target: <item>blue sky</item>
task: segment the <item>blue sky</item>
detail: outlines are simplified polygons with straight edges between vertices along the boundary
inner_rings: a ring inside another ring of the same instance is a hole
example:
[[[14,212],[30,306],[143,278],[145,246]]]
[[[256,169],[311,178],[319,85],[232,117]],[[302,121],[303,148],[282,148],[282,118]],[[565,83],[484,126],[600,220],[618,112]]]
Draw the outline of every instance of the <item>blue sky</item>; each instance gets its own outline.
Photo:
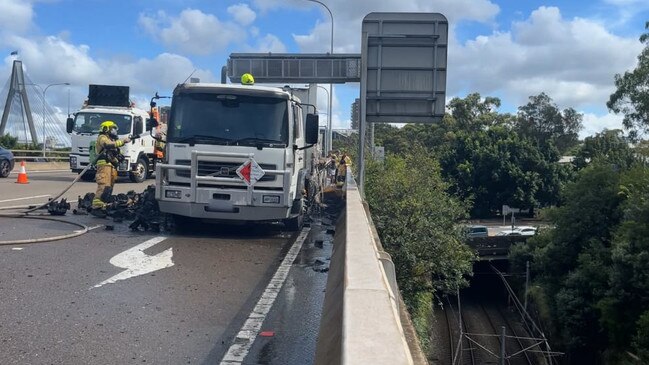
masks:
[[[1,0],[0,5],[0,55],[5,55],[0,66],[0,78],[7,80],[13,58],[8,54],[17,49],[31,80],[42,85],[59,82],[69,82],[72,108],[78,107],[87,93],[88,83],[104,83],[130,85],[136,101],[145,101],[156,91],[167,94],[193,71],[204,81],[217,81],[229,54],[235,52],[326,52],[329,47],[330,18],[318,4],[304,0],[162,0],[158,1],[74,0]],[[500,97],[503,102],[502,111],[513,112],[531,96],[546,91],[560,107],[573,107],[585,114],[583,135],[619,126],[621,117],[609,114],[605,106],[606,99],[613,90],[613,75],[634,67],[642,45],[637,41],[649,16],[649,2],[637,0],[573,0],[551,1],[475,0],[323,0],[333,11],[335,22],[335,52],[359,53],[361,19],[370,11],[441,12],[449,18],[451,25],[447,97],[464,96],[471,91]],[[333,122],[336,127],[348,127],[350,104],[358,94],[358,85],[335,86]],[[67,89],[61,87],[48,90],[48,102],[63,111],[67,108]],[[326,108],[326,98],[323,91],[319,102],[321,110]]]

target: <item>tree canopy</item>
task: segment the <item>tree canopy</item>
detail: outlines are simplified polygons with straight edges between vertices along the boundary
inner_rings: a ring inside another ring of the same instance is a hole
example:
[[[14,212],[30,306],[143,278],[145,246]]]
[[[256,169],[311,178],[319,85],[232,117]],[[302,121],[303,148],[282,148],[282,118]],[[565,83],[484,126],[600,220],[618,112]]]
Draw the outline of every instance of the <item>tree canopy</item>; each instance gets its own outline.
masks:
[[[649,21],[644,25],[647,32],[640,36],[640,40],[645,46],[638,57],[638,63],[634,70],[630,71],[626,71],[623,75],[615,74],[615,81],[616,91],[610,97],[607,106],[612,112],[624,114],[623,124],[625,128],[629,130],[631,138],[636,138],[643,133],[649,131],[649,94],[648,90],[649,86]]]
[[[558,149],[559,153],[564,154],[571,148],[578,144],[578,134],[582,127],[583,116],[572,108],[568,108],[561,111],[547,94],[543,93],[531,97],[526,105],[519,107],[516,123],[516,128],[521,135],[528,137],[537,142],[539,146],[544,147],[551,143]]]

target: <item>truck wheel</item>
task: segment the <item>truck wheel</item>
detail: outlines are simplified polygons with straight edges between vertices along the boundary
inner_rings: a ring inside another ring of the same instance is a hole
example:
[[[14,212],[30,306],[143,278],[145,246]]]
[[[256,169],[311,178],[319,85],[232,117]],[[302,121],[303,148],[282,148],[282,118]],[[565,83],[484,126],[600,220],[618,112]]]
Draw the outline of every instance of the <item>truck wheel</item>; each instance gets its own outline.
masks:
[[[81,180],[88,182],[91,182],[95,180],[95,171],[87,171],[81,176]]]
[[[304,222],[304,214],[302,213],[298,215],[298,216],[284,220],[284,225],[286,229],[286,230],[294,232],[302,229]]]
[[[129,177],[132,182],[136,183],[140,183],[145,181],[148,177],[148,161],[143,157],[139,157],[138,161],[134,170],[129,173]]]
[[[286,219],[283,221],[285,228],[289,231],[298,231],[302,229],[304,222],[304,217],[303,200],[300,204],[300,212],[297,216],[290,218]]]

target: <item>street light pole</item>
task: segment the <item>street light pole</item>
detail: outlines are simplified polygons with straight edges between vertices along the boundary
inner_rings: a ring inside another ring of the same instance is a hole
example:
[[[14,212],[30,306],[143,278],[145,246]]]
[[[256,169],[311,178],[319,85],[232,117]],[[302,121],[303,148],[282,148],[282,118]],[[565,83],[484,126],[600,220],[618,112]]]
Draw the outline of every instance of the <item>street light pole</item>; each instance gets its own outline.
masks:
[[[330,121],[331,119],[331,103],[330,92],[325,87],[318,85],[317,87],[325,91],[327,95],[328,101],[328,113],[326,113],[327,117],[327,123],[325,127],[325,139],[322,154],[323,152],[323,156],[327,156],[329,151],[333,148],[327,148],[327,138],[330,138],[330,142],[328,143],[331,143],[331,139],[333,137],[329,137],[329,131],[331,127]]]
[[[333,86],[334,84],[330,83],[330,88],[328,94],[328,99],[329,104],[328,109],[328,117],[326,133],[325,144],[326,154],[332,149],[332,106]],[[318,0],[305,0],[312,2],[317,3],[324,7],[328,12],[330,16],[331,20],[330,50],[330,55],[333,56],[334,32],[334,20],[333,15],[331,11],[327,5],[322,2]]]
[[[42,139],[43,145],[43,158],[47,157],[46,156],[46,132],[45,128],[46,122],[45,120],[46,116],[46,105],[45,94],[49,87],[54,86],[65,85],[69,86],[71,84],[67,82],[64,83],[58,83],[48,84],[45,88],[44,87],[42,99],[43,98],[42,118],[43,128],[43,141]]]

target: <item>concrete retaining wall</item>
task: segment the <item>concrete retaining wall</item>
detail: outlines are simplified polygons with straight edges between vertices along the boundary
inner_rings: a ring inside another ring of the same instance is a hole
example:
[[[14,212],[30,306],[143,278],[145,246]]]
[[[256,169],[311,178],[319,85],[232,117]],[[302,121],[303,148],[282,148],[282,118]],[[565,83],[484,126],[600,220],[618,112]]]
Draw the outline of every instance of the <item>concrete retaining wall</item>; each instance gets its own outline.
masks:
[[[385,255],[380,248],[380,244],[373,233],[371,220],[366,213],[361,197],[353,180],[348,179],[345,194],[346,208],[338,223],[334,240],[334,249],[331,261],[316,353],[316,364],[373,364],[382,365],[415,364],[401,321],[398,292],[394,293],[384,267]],[[420,352],[418,344],[414,343],[413,349]],[[414,358],[425,360],[420,353]],[[391,285],[396,288],[394,281]],[[390,265],[385,265],[389,270]],[[407,314],[404,319],[408,320]]]
[[[35,162],[25,161],[26,165],[26,170],[28,174],[30,170],[31,171],[39,171],[60,170],[69,170],[69,162]],[[13,171],[15,172],[20,170],[20,163],[21,159],[17,156],[15,159],[15,165]]]

